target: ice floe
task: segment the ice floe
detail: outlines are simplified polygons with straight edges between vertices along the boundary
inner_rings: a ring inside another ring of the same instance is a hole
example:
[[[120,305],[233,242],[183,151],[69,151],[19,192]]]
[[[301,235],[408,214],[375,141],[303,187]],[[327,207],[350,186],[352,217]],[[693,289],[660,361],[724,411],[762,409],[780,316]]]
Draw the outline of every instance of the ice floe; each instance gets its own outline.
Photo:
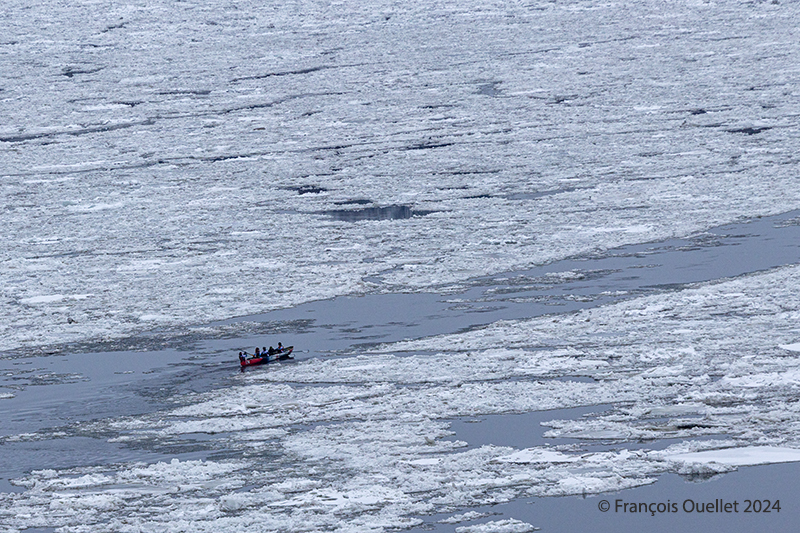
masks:
[[[478,525],[462,526],[456,528],[456,533],[529,533],[538,529],[530,524],[514,519],[492,521]]]
[[[800,449],[794,448],[759,446],[751,446],[749,447],[729,448],[668,455],[663,456],[666,460],[689,463],[715,463],[734,466],[746,466],[800,461]]]
[[[487,513],[483,513],[475,511],[470,511],[468,512],[454,515],[439,521],[441,523],[448,523],[452,524],[461,522],[466,521],[470,521],[490,516],[491,515]]]
[[[514,453],[507,456],[499,457],[495,460],[500,462],[521,463],[527,464],[534,463],[567,463],[579,460],[579,456],[569,455],[559,452],[546,449],[526,449]]]

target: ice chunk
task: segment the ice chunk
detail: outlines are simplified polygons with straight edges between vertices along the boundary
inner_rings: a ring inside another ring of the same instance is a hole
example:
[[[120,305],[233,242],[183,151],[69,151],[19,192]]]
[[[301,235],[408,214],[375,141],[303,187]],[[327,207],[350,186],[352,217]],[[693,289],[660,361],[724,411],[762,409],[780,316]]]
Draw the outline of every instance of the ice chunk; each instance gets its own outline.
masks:
[[[496,458],[495,461],[501,462],[525,464],[550,463],[568,463],[577,461],[580,457],[565,454],[557,451],[540,448],[531,448],[519,451],[512,454]]]
[[[493,521],[482,524],[467,526],[456,527],[456,533],[528,533],[539,529],[528,523],[513,519],[507,519],[505,520]]]
[[[733,466],[747,466],[800,461],[800,449],[781,447],[756,446],[730,448],[669,455],[663,457],[668,460],[692,463],[716,463]]]
[[[51,303],[62,302],[65,298],[65,296],[61,294],[55,294],[53,295],[49,295],[35,296],[21,299],[20,303],[31,305]]]
[[[440,520],[439,523],[454,524],[467,521],[471,521],[490,516],[491,514],[474,511],[469,511],[464,513],[454,515],[450,517]]]

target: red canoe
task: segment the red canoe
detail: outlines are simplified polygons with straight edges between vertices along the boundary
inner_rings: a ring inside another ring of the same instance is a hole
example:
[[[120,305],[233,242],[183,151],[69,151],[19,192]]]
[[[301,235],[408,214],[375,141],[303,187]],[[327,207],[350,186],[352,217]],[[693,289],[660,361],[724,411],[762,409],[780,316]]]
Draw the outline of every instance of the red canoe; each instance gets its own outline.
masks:
[[[248,358],[240,361],[241,367],[251,366],[292,359],[291,354],[293,350],[293,346],[287,346],[279,353],[274,354],[271,356]]]

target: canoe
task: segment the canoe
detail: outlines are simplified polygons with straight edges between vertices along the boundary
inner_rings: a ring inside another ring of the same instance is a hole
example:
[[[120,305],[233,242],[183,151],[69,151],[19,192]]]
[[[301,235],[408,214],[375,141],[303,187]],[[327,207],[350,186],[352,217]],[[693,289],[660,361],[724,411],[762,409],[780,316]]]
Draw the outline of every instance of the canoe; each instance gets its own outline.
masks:
[[[244,360],[240,360],[241,367],[252,366],[286,360],[292,359],[291,354],[293,350],[293,346],[289,346],[284,348],[282,352],[270,356],[260,357],[252,357]]]

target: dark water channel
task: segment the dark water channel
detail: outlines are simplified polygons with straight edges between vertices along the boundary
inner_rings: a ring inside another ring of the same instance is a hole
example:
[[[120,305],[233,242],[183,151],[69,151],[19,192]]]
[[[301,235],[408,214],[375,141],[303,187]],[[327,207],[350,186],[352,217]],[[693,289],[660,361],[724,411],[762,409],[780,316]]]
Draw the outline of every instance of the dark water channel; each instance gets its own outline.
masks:
[[[800,262],[800,211],[721,226],[690,238],[627,246],[593,257],[572,258],[524,271],[474,278],[458,294],[396,293],[337,298],[308,303],[293,308],[211,324],[217,326],[249,322],[262,324],[258,332],[234,338],[193,339],[190,350],[167,349],[151,351],[67,353],[49,357],[0,359],[0,395],[12,392],[15,397],[0,399],[0,437],[68,426],[79,421],[146,413],[164,408],[176,393],[209,390],[233,385],[239,377],[236,351],[278,344],[295,345],[297,359],[356,353],[375,344],[461,331],[503,319],[514,319],[574,311],[644,294],[678,290],[688,284],[750,273]],[[133,450],[107,443],[106,437],[89,435],[31,442],[3,442],[0,446],[0,492],[14,490],[7,481],[33,469],[100,464],[132,460],[152,461],[166,459],[169,451]],[[519,433],[520,424],[508,424],[509,418],[499,417],[497,423],[454,421],[455,438],[477,444],[489,434],[506,433],[509,446],[528,447],[534,436]],[[597,499],[576,500],[552,498],[533,504],[532,509],[563,506],[563,513],[573,514],[583,507],[596,506]],[[605,520],[619,531],[629,518],[579,511],[594,520]],[[797,467],[782,466],[745,469],[749,471],[797,471]],[[676,517],[656,517],[647,526],[678,523]],[[675,487],[672,481],[657,483],[662,496]],[[203,454],[185,449],[182,459]],[[530,416],[552,418],[548,413]],[[546,525],[540,520],[531,521],[537,525]]]

